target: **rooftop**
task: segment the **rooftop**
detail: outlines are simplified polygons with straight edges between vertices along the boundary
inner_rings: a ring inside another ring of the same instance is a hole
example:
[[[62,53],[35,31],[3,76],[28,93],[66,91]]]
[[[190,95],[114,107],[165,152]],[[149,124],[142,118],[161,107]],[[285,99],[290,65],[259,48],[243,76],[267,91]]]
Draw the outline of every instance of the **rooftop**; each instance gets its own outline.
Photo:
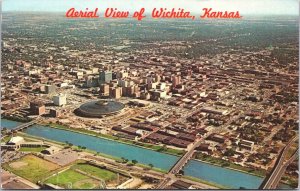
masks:
[[[81,116],[88,117],[101,117],[105,115],[108,115],[113,114],[122,110],[125,106],[125,105],[119,102],[113,101],[100,100],[97,100],[93,101],[85,103],[78,108],[75,112],[77,114]]]

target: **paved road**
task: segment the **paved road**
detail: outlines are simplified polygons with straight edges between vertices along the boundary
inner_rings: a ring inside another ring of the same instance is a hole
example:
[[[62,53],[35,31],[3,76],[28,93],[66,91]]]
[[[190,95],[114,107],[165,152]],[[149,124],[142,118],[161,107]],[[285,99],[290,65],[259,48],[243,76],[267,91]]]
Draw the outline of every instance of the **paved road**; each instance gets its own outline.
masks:
[[[298,155],[298,148],[297,150],[291,158],[287,161],[285,161],[286,154],[287,154],[289,149],[293,142],[297,139],[298,135],[297,135],[286,145],[280,154],[278,159],[272,172],[270,176],[266,177],[268,178],[267,181],[264,181],[260,188],[265,189],[276,189],[287,167]]]
[[[200,188],[207,189],[216,189],[216,187],[211,186],[190,180],[183,177],[177,177],[174,175],[163,174],[163,173],[150,170],[145,171],[142,167],[136,166],[129,167],[124,164],[118,163],[114,160],[99,156],[95,156],[89,153],[82,153],[82,159],[85,160],[93,161],[102,162],[111,166],[111,168],[115,168],[119,170],[124,172],[125,174],[128,172],[134,176],[134,174],[146,175],[154,178],[163,179],[163,181],[159,184],[165,184],[171,181],[181,180],[192,184],[195,185]],[[131,170],[127,169],[129,168],[133,168]]]

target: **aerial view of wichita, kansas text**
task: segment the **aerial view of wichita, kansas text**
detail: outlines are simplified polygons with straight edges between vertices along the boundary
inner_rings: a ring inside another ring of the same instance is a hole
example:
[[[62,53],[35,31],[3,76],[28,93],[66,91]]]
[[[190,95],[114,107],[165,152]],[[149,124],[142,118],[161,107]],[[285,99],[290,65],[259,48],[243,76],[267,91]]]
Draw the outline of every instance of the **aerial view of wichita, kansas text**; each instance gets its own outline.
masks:
[[[18,189],[162,189],[168,190],[181,189],[298,189],[299,135],[298,99],[299,57],[299,25],[298,0],[107,0],[2,0],[1,51],[1,188],[5,190]]]

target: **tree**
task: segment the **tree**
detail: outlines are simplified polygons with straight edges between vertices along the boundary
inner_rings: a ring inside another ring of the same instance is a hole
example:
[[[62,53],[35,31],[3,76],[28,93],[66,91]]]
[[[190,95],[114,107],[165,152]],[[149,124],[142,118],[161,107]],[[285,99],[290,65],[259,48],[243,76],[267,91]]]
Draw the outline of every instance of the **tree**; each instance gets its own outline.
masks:
[[[122,162],[123,162],[124,164],[126,159],[123,157],[121,157]]]
[[[161,152],[167,150],[167,149],[166,145],[164,145],[157,150],[159,152]]]
[[[227,162],[225,162],[220,165],[223,167],[227,167],[231,165]]]
[[[150,163],[149,166],[151,169],[155,166],[154,165]]]
[[[2,130],[4,134],[7,133],[7,128],[4,127]]]
[[[179,170],[179,173],[177,174],[184,175],[184,170]]]
[[[225,151],[224,155],[227,156],[233,156],[235,153],[236,152],[232,149],[227,149],[229,150]]]
[[[138,161],[136,160],[132,160],[132,162],[134,165],[138,163]]]

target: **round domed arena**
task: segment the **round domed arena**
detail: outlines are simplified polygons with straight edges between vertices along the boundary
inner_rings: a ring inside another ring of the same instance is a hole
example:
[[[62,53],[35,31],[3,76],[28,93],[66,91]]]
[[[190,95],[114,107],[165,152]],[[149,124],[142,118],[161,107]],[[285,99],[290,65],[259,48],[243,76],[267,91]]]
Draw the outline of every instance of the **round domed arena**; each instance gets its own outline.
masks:
[[[115,101],[99,100],[95,100],[97,101],[91,101],[83,104],[78,108],[75,110],[75,114],[84,117],[88,117],[99,118],[115,114],[119,113],[121,110],[125,108],[125,105],[119,102]]]

